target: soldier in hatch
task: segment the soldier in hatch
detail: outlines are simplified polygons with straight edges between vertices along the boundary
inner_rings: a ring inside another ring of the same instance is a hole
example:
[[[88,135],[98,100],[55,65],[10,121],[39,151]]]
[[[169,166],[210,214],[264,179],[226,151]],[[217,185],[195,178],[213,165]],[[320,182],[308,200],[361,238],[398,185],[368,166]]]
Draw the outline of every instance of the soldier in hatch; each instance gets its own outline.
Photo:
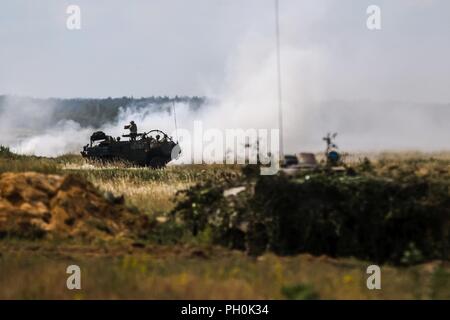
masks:
[[[131,121],[129,126],[127,126],[130,131],[130,139],[131,141],[135,141],[137,136],[137,126],[134,121]]]

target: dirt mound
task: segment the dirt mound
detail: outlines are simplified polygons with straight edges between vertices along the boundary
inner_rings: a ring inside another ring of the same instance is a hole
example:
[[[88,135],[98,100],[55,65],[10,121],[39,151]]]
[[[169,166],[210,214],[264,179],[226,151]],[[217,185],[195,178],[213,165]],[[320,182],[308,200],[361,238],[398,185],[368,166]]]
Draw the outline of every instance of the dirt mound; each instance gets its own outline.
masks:
[[[11,236],[29,238],[37,238],[45,236],[82,237],[90,239],[99,238],[124,237],[132,237],[144,231],[149,225],[146,216],[132,211],[123,204],[123,198],[117,198],[110,196],[106,198],[100,194],[92,184],[80,177],[72,175],[63,176],[42,174],[31,172],[24,173],[4,173],[0,175],[0,237]]]

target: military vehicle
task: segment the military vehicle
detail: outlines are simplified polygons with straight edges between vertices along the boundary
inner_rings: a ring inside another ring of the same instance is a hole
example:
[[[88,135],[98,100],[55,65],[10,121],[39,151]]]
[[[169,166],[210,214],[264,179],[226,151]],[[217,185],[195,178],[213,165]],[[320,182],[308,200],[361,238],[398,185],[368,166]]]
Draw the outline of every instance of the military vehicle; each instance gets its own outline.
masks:
[[[115,138],[106,134],[102,131],[98,131],[93,133],[90,138],[90,144],[84,145],[81,155],[88,160],[101,161],[102,163],[116,161],[123,161],[132,165],[159,168],[163,167],[172,160],[178,157],[181,152],[179,144],[173,141],[174,140],[161,130],[153,130],[143,133],[132,132],[129,125],[124,128],[130,130],[130,134],[125,134],[121,136],[130,140],[123,140],[119,137]]]

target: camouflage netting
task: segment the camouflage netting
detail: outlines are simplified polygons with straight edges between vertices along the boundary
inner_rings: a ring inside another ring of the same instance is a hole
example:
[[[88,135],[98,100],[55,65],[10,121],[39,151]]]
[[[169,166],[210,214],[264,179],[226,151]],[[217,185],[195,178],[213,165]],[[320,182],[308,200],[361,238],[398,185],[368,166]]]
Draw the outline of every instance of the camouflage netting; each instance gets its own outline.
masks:
[[[38,238],[43,237],[82,237],[87,239],[121,237],[131,237],[146,229],[148,222],[146,217],[131,211],[123,203],[123,198],[113,198],[107,199],[100,194],[93,185],[84,179],[73,175],[63,176],[42,174],[31,172],[24,173],[4,173],[0,175],[0,237]]]

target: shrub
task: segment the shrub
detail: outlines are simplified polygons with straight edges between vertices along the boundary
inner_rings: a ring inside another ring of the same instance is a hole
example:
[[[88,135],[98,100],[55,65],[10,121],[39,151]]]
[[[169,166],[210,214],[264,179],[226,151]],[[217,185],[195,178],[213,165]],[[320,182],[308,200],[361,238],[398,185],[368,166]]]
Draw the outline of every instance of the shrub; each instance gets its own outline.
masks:
[[[235,181],[233,184],[201,183],[184,192],[182,199],[174,210],[175,216],[180,217],[195,235],[207,228],[212,228],[212,242],[238,249],[246,249],[251,255],[258,255],[268,249],[278,254],[287,255],[305,252],[317,255],[325,254],[336,257],[341,256],[351,256],[380,263],[412,264],[431,259],[448,259],[450,208],[449,185],[447,180],[431,181],[415,177],[393,180],[376,176],[360,175],[351,176],[318,172],[292,178],[281,175],[277,176],[260,176],[252,180],[240,181],[246,190],[231,196],[224,196],[224,190],[238,185]]]
[[[0,158],[13,159],[16,157],[18,156],[11,151],[10,151],[9,147],[8,147],[1,145],[0,146]]]
[[[448,258],[450,207],[447,184],[431,183],[419,180],[403,181],[394,181],[373,177],[339,177],[320,174],[311,177],[307,180],[303,179],[290,180],[284,177],[260,178],[256,186],[253,207],[264,218],[270,217],[271,222],[268,226],[271,250],[281,254],[291,254],[299,252],[308,252],[314,254],[327,254],[333,256],[352,256],[382,263],[388,261],[398,263],[404,262],[405,252],[411,251],[411,242],[415,247],[413,262],[418,262],[422,259]]]

